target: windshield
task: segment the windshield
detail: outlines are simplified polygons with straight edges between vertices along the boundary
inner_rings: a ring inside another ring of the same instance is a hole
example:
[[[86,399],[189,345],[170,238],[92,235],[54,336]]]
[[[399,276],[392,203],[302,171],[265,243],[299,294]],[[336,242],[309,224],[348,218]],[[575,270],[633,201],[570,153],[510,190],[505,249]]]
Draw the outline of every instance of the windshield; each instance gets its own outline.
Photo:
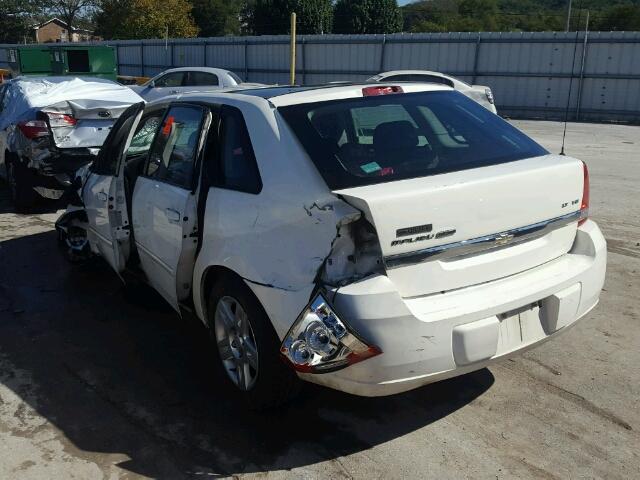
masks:
[[[331,189],[337,189],[431,175],[503,163],[548,154],[545,149],[505,121],[470,99],[455,91],[436,91],[405,94],[384,95],[287,106],[278,109],[298,138]]]

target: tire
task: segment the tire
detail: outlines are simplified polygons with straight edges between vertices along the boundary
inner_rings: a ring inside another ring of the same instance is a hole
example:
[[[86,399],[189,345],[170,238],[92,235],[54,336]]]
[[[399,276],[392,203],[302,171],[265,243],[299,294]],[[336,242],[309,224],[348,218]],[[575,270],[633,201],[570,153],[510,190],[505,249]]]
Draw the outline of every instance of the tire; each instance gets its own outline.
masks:
[[[85,265],[92,257],[91,250],[87,239],[82,245],[82,242],[75,239],[70,239],[68,235],[70,234],[76,237],[81,237],[83,229],[72,224],[73,220],[70,221],[66,232],[62,229],[57,229],[58,239],[58,244],[64,257],[70,264],[77,265]],[[84,231],[85,237],[86,235],[86,231]]]
[[[9,185],[10,195],[16,210],[20,212],[28,212],[36,203],[37,199],[37,195],[33,188],[28,170],[18,161],[8,157],[5,164],[7,181]]]
[[[280,341],[266,313],[258,300],[246,284],[238,277],[232,274],[222,274],[210,292],[208,307],[208,323],[214,356],[222,373],[233,386],[235,391],[245,399],[251,409],[261,410],[278,406],[286,402],[296,394],[300,383],[294,371],[285,364],[280,357]],[[239,306],[245,314],[245,322],[237,321],[244,316],[239,311]],[[233,313],[234,318],[230,319],[225,311]],[[228,329],[235,329],[235,333],[230,334]],[[241,327],[246,321],[246,327]]]

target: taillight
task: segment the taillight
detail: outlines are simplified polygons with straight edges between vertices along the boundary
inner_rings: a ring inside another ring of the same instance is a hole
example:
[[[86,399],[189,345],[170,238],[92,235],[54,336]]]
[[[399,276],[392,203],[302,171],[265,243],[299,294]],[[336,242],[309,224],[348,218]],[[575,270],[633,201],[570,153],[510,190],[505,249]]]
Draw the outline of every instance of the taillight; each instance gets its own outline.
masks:
[[[281,345],[280,351],[284,358],[289,361],[295,370],[305,373],[324,373],[338,370],[383,353],[380,348],[365,341],[360,337],[342,320],[338,316],[321,293],[318,293],[311,303],[304,310],[291,328]]]
[[[46,122],[41,120],[29,120],[31,121],[22,122],[18,123],[17,126],[24,136],[29,139],[33,139],[48,136],[49,132]]]
[[[77,120],[71,115],[55,112],[43,112],[48,118],[50,126],[53,127],[76,126]]]
[[[366,87],[362,89],[363,96],[375,96],[391,94],[403,93],[403,89],[399,86],[372,86],[370,87]]]
[[[583,167],[583,174],[584,178],[582,199],[581,203],[580,212],[580,217],[577,225],[581,225],[588,219],[589,213],[590,193],[589,176],[588,169],[586,163],[582,161]]]

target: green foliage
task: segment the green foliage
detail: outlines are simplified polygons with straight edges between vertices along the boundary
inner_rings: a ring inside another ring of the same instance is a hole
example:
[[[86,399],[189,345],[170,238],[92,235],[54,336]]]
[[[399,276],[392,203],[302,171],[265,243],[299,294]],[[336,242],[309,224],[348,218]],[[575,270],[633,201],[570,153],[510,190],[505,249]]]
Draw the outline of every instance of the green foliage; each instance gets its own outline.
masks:
[[[465,31],[561,31],[565,29],[567,0],[422,0],[403,7],[404,19],[404,30],[414,32]],[[640,30],[640,0],[574,0],[570,26],[570,30],[585,29],[586,11],[589,10],[591,19],[590,26],[591,30]]]
[[[599,30],[604,31],[636,31],[640,30],[640,5],[618,5],[605,10],[601,16],[595,19],[593,26]]]
[[[230,35],[235,35],[239,34],[241,30],[240,17],[241,10],[243,5],[240,0],[193,0],[193,9],[192,14],[196,24],[200,31],[200,36],[207,37]]]
[[[30,19],[29,15],[33,13],[32,5],[22,0],[0,0],[0,43],[22,43],[25,39],[29,40],[33,38],[33,34],[30,28]]]
[[[96,26],[96,33],[107,39],[134,39],[161,38],[165,36],[166,28],[170,38],[193,37],[197,36],[198,30],[191,16],[192,5],[186,0],[103,0],[100,6],[100,10],[94,19]]]
[[[338,0],[335,6],[334,33],[353,33],[357,34],[374,33],[392,33],[402,31],[402,13],[395,0]]]
[[[290,32],[290,14],[294,11],[297,15],[297,34],[311,34],[330,33],[332,29],[333,17],[332,0],[253,0],[245,10],[245,20],[248,25],[248,32],[256,35],[279,34],[286,34]]]

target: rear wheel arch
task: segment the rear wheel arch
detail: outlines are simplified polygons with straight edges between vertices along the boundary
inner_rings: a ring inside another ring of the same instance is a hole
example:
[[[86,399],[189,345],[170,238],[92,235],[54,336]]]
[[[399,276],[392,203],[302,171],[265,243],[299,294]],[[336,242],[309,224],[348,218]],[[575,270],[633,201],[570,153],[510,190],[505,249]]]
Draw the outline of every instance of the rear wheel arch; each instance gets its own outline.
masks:
[[[203,312],[209,331],[217,365],[224,371],[223,373],[239,390],[252,409],[262,409],[280,405],[296,394],[299,384],[297,376],[293,370],[282,361],[280,351],[280,340],[269,317],[260,301],[244,279],[232,270],[222,266],[213,266],[208,268],[203,276],[203,289],[202,296],[207,307]],[[238,329],[233,322],[230,330],[223,326],[225,322],[218,317],[218,306],[226,301],[234,302],[244,310],[244,316],[235,318],[245,318],[250,328],[251,336],[250,341],[243,335],[243,341],[237,343]],[[237,369],[242,367],[246,373],[245,365],[254,363],[241,362],[246,358],[255,358],[255,374],[252,385],[244,389],[237,385],[248,374],[240,375]],[[234,354],[236,361],[225,353],[232,352],[234,348],[243,351],[244,346],[252,344],[254,353],[250,355],[244,353]]]
[[[203,272],[200,283],[201,287],[199,302],[202,307],[203,316],[203,320],[207,325],[208,319],[208,299],[215,284],[222,278],[228,275],[233,276],[243,281],[242,277],[230,268],[220,265],[210,265]]]

